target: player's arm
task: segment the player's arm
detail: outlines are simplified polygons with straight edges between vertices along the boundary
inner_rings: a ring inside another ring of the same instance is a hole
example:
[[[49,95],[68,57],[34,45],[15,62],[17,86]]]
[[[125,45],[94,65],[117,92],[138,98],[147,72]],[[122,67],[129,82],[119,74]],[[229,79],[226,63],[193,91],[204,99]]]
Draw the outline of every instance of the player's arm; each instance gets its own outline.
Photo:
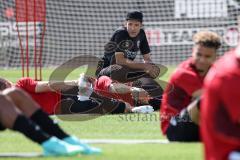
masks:
[[[131,93],[133,95],[138,94],[145,95],[147,96],[148,94],[144,89],[135,87],[131,87],[126,85],[122,83],[111,83],[109,87],[109,92],[111,93],[124,94]]]
[[[147,70],[145,70],[146,72],[150,74],[151,77],[157,77],[160,73],[160,68],[156,65],[153,63],[151,58],[150,53],[146,53],[148,54],[143,54],[143,59],[145,64],[149,63],[150,65],[151,63],[151,67],[147,68]]]
[[[192,95],[193,99],[197,99],[198,98],[202,95],[202,91],[204,90],[200,89],[198,90],[195,91],[195,93],[194,91]]]
[[[129,68],[142,70],[149,74],[151,77],[155,78],[159,75],[160,71],[160,70],[156,65],[149,63],[141,63],[130,60],[124,57],[124,54],[121,52],[116,52],[115,55],[116,60],[116,64],[127,66],[129,67]],[[149,61],[149,59],[146,59],[146,61]]]
[[[109,87],[109,92],[112,93],[122,94],[131,93],[131,87],[126,85],[122,83],[111,83]]]
[[[57,82],[41,81],[37,82],[35,89],[36,94],[37,93],[46,92],[54,92],[62,90],[66,90],[78,85],[78,82],[75,80],[69,80],[71,81]]]
[[[188,113],[190,118],[195,124],[199,124],[199,116],[200,112],[199,114],[200,104],[200,98],[196,98],[193,102],[188,105],[187,110]]]
[[[184,109],[181,111],[182,115],[180,114],[182,116],[189,117],[191,120],[192,121],[196,124],[199,124],[199,116],[200,112],[199,114],[200,102],[200,97],[202,93],[202,89],[199,89],[192,93],[192,102],[185,108],[187,109]]]
[[[153,63],[151,58],[150,53],[146,53],[148,54],[144,54],[143,57],[144,63]]]
[[[199,124],[199,115],[200,101],[200,97],[202,93],[202,89],[198,89],[200,90],[195,90],[197,91],[193,92],[192,97],[192,102],[188,105],[187,110],[189,115],[191,119],[195,124]]]
[[[110,93],[123,94],[131,93],[131,95],[132,95],[134,99],[139,100],[144,103],[147,103],[150,98],[149,94],[144,89],[135,87],[131,87],[121,83],[111,83],[109,87],[109,91]]]
[[[144,70],[148,67],[152,67],[151,66],[150,64],[145,64],[137,62],[135,62],[124,57],[124,53],[122,52],[116,52],[115,55],[116,60],[116,64],[128,66],[129,68],[136,69]]]

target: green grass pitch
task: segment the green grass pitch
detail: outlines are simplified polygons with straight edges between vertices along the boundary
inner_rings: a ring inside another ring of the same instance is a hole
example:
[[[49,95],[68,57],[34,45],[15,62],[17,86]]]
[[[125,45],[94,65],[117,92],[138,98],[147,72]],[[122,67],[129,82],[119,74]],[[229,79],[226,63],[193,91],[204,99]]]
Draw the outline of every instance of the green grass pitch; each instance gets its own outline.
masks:
[[[60,125],[68,132],[77,136],[83,139],[121,139],[140,140],[155,139],[157,140],[166,138],[160,132],[159,112],[155,112],[154,114],[150,115],[129,114],[125,115],[115,115],[103,116],[87,121],[81,121],[77,120],[73,121],[67,121],[57,117],[52,117],[58,120]],[[58,157],[57,159],[72,159],[97,160],[116,159],[137,160],[142,159],[155,160],[159,159],[166,160],[198,160],[203,159],[203,149],[201,143],[171,143],[167,144],[91,144],[103,149],[103,154],[95,156],[85,156],[81,155],[77,157]],[[41,147],[27,139],[19,133],[7,130],[3,132],[0,132],[0,153],[13,152],[41,152]],[[1,77],[5,77],[14,82],[21,77],[21,71],[17,69],[15,70],[0,70]],[[43,74],[44,80],[47,80],[53,69],[44,69]],[[174,67],[170,67],[169,70],[161,79],[165,81],[169,80],[169,74],[173,71]],[[69,75],[68,79],[74,79],[78,77],[79,71],[75,71]],[[31,159],[52,160],[57,158],[33,158]],[[20,158],[7,158],[10,160]]]

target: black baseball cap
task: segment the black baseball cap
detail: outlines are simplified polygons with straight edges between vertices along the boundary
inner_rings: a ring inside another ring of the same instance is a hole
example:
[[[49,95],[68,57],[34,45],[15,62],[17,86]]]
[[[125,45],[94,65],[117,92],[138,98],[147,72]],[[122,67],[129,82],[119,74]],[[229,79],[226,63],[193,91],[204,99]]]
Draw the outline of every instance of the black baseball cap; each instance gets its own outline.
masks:
[[[142,12],[138,11],[131,11],[127,13],[126,20],[136,20],[142,22],[143,20],[143,16]]]

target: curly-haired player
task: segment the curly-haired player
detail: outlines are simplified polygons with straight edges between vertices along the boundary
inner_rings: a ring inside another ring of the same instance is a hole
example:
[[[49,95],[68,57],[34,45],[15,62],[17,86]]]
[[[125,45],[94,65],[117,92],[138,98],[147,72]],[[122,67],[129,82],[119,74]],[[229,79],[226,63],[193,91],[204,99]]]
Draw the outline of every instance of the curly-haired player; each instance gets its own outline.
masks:
[[[204,78],[212,64],[215,60],[217,56],[217,49],[221,46],[221,41],[220,36],[213,32],[207,31],[201,31],[197,33],[193,36],[194,45],[192,51],[192,57],[182,62],[171,76],[169,83],[166,90],[164,91],[162,104],[160,112],[161,120],[161,128],[164,135],[167,135],[167,138],[171,141],[199,141],[199,129],[198,125],[193,122],[188,116],[189,112],[186,110],[187,106],[191,103],[194,98],[201,95],[203,83]],[[197,112],[199,110],[194,110]],[[197,113],[195,116],[199,115]]]

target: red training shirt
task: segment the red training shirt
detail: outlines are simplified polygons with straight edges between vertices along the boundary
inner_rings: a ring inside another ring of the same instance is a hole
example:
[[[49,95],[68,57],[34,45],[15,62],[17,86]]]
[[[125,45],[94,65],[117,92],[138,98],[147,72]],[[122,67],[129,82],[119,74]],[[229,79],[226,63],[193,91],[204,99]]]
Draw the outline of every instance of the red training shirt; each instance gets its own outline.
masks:
[[[204,82],[204,89],[203,98],[201,104],[201,122],[201,131],[202,139],[204,143],[205,153],[205,160],[226,160],[230,152],[234,150],[239,152],[240,148],[240,96],[240,59],[236,57],[235,50],[227,53],[219,60],[218,60],[210,70]]]
[[[168,85],[163,94],[163,98],[162,103],[160,109],[160,117],[162,133],[165,135],[170,122],[171,117],[175,116],[180,113],[181,110],[185,108],[191,103],[192,99],[192,94],[196,91],[202,88],[203,82],[204,77],[199,75],[199,74],[196,70],[191,58],[189,58],[181,63],[177,68],[173,74],[172,74]]]
[[[16,83],[16,87],[18,87],[26,91],[40,106],[43,110],[44,111],[49,114],[54,114],[55,110],[55,109],[59,103],[61,99],[61,94],[56,92],[50,92],[36,93],[35,90],[37,82],[30,78],[22,78]]]

